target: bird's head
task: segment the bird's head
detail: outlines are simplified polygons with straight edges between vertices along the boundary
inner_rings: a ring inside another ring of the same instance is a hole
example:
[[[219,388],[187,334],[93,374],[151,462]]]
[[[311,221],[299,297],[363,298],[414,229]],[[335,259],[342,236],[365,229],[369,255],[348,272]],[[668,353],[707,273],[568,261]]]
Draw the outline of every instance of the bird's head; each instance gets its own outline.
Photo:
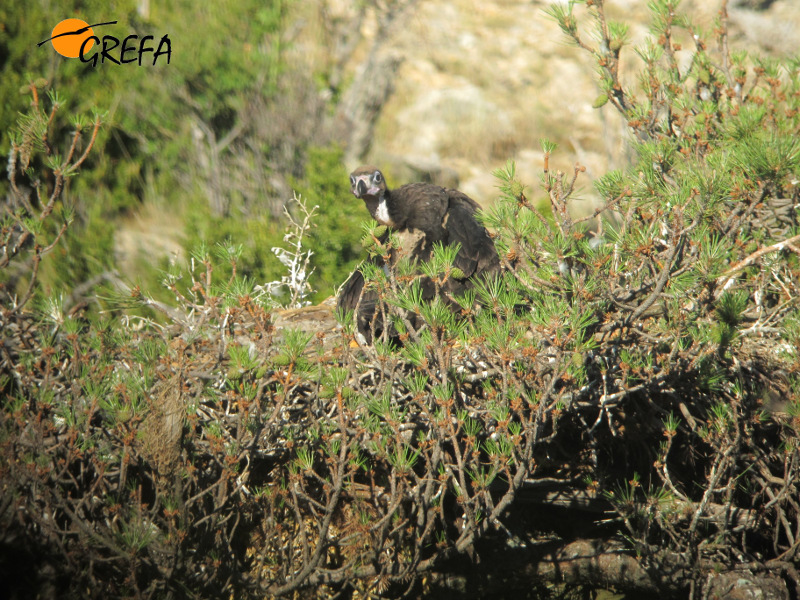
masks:
[[[384,177],[380,170],[373,166],[361,166],[350,174],[350,178],[351,192],[358,198],[366,200],[369,199],[377,199],[384,195],[387,189]]]

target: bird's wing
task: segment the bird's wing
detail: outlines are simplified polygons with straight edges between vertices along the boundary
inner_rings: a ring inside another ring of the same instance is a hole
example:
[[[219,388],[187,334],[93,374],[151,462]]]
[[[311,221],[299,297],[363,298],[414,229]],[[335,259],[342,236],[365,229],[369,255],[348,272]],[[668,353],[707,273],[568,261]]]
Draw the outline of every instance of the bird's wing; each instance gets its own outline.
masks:
[[[355,310],[362,293],[365,282],[364,277],[360,270],[356,269],[342,286],[338,295],[337,308],[345,312],[351,312]]]
[[[476,202],[461,192],[448,188],[449,207],[443,222],[443,226],[447,234],[447,243],[452,245],[457,243],[461,246],[453,265],[461,270],[466,278],[471,277],[476,274],[485,275],[491,274],[499,270],[500,265],[498,256],[492,240],[484,226],[477,219],[477,212],[481,209]]]
[[[365,281],[364,276],[360,269],[356,269],[340,289],[336,308],[344,312],[354,312],[355,324],[358,331],[367,343],[371,343],[374,333],[380,332],[382,325],[373,323],[378,302],[378,296],[374,290],[365,290]]]
[[[377,255],[369,257],[359,265],[341,287],[338,293],[337,308],[344,312],[356,312],[356,322],[358,330],[367,341],[371,343],[373,328],[373,322],[378,301],[378,294],[373,290],[365,289],[366,282],[362,270],[363,264],[370,263],[385,269],[384,259]],[[382,243],[386,243],[390,235],[390,231],[386,231],[377,238]]]

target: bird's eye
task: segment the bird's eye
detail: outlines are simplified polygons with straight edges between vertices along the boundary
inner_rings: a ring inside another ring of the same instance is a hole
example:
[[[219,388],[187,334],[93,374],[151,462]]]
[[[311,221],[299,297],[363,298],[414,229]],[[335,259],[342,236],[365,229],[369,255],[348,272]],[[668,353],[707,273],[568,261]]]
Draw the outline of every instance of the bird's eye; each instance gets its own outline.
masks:
[[[382,177],[382,175],[380,171],[376,171],[373,176],[374,182],[377,184],[381,183]]]
[[[351,175],[350,178],[350,182],[351,186],[354,186],[356,182],[356,181],[355,177]]]

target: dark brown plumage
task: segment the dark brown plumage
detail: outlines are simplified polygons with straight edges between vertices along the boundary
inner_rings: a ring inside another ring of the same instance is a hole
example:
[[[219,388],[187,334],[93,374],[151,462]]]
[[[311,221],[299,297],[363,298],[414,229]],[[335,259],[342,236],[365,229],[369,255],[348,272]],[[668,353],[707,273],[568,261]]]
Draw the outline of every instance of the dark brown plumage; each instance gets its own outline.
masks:
[[[461,279],[450,278],[444,291],[451,295],[459,293],[473,286],[476,278],[491,276],[499,271],[500,263],[494,244],[486,229],[477,220],[476,213],[480,208],[476,202],[461,192],[426,183],[410,183],[393,190],[389,189],[380,170],[373,166],[361,166],[350,174],[351,193],[363,200],[373,219],[397,233],[404,251],[412,260],[425,261],[430,258],[433,246],[437,242],[446,245],[461,244],[453,265],[465,275]],[[348,311],[358,310],[358,329],[369,342],[371,338],[373,317],[378,302],[375,292],[364,292],[364,277],[357,269],[342,287],[338,302],[339,307]],[[422,285],[423,298],[431,300],[436,289],[429,280]],[[377,258],[373,261],[384,267],[383,261]]]

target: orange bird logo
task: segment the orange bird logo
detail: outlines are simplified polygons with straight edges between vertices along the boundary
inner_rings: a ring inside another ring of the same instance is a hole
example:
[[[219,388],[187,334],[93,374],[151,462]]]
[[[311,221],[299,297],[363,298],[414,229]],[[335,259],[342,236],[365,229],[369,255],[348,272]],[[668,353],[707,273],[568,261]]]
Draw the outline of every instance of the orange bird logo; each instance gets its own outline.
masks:
[[[80,56],[82,47],[86,41],[86,44],[83,48],[84,55],[94,46],[94,39],[88,39],[94,37],[94,30],[91,28],[118,23],[114,21],[90,25],[86,22],[77,18],[67,18],[58,23],[52,31],[50,38],[39,43],[38,47],[51,40],[54,49],[60,54],[69,58],[76,58]]]

